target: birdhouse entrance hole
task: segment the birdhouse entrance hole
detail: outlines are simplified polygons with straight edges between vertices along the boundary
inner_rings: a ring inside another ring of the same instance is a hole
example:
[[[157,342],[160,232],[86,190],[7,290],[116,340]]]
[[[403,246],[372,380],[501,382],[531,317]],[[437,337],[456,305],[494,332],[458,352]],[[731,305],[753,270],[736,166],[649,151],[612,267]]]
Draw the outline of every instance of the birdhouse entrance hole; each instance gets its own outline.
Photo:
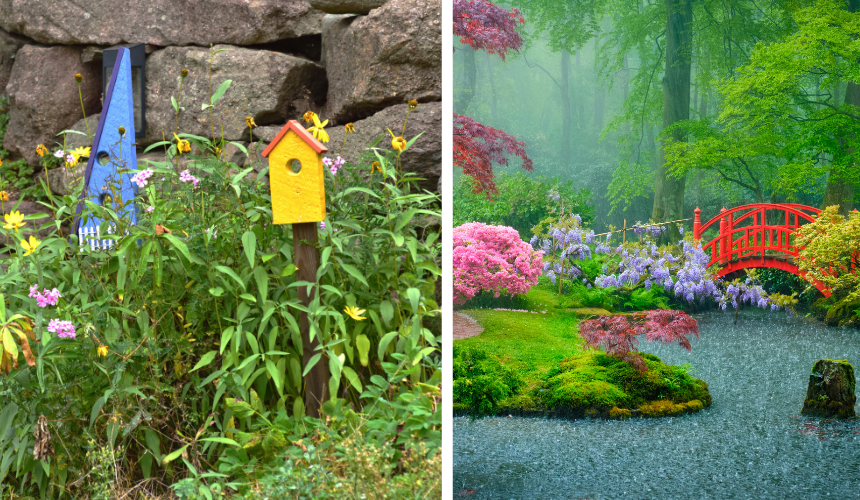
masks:
[[[102,151],[98,153],[97,159],[99,164],[104,166],[108,164],[109,162],[109,157],[108,153]]]
[[[288,162],[289,168],[290,169],[292,173],[297,174],[301,171],[302,166],[300,161],[297,159],[293,159]]]

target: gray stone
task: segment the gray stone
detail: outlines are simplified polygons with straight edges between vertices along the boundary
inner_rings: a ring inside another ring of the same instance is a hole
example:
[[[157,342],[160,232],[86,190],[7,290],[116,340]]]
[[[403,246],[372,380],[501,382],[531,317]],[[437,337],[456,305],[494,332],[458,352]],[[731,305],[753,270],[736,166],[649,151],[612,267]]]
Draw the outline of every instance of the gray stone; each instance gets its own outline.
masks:
[[[56,195],[63,196],[72,193],[75,186],[82,182],[86,166],[86,159],[83,159],[79,164],[69,170],[63,167],[47,170],[43,170],[37,174],[36,179],[37,183],[47,175],[48,185],[52,192]]]
[[[245,122],[246,116],[252,116],[258,125],[278,124],[282,126],[288,116],[295,114],[290,103],[300,94],[307,93],[321,101],[326,83],[325,71],[320,65],[306,60],[276,52],[228,46],[214,46],[215,50],[230,49],[215,55],[212,67],[212,93],[226,80],[232,80],[232,84],[212,110],[216,137],[220,138],[223,130],[224,138],[231,141],[250,140],[249,132]],[[168,139],[177,128],[175,111],[171,103],[171,96],[176,96],[179,88],[181,68],[188,69],[189,74],[182,84],[182,91],[178,101],[186,110],[179,112],[178,131],[211,138],[210,112],[200,108],[209,101],[208,69],[209,65],[209,49],[197,47],[169,47],[151,54],[147,62],[147,123],[146,138],[138,143],[147,144],[162,140],[162,131]]]
[[[853,366],[845,360],[841,361],[828,359],[820,359],[814,365],[808,383],[808,387],[801,414],[827,418],[851,418],[855,416],[854,406],[856,402],[855,389],[856,381]]]
[[[101,69],[99,64],[82,64],[81,59],[81,49],[59,46],[47,48],[26,45],[18,51],[6,90],[10,98],[10,122],[2,145],[15,157],[23,157],[32,165],[37,165],[39,159],[35,149],[40,142],[51,149],[57,140],[56,133],[73,125],[82,118],[81,104],[74,75],[79,72],[83,77],[81,88],[86,115],[98,113],[101,109],[100,96]]]
[[[442,106],[440,101],[426,104],[421,104],[409,114],[404,138],[408,140],[423,132],[413,145],[401,155],[401,165],[405,171],[412,172],[425,179],[419,185],[424,189],[432,191],[438,190],[441,171],[441,126]],[[391,150],[391,136],[387,130],[389,128],[398,136],[402,131],[408,105],[397,105],[385,109],[366,119],[354,122],[355,133],[349,135],[344,149],[343,158],[354,164],[374,139],[383,135],[382,141],[375,147]],[[330,138],[328,156],[335,157],[340,154],[344,138],[345,130],[343,126],[327,127]]]
[[[383,6],[370,12],[367,16],[342,18],[329,24],[323,34],[323,41],[329,86],[325,117],[334,118],[339,123],[361,119],[389,106],[413,99],[424,102],[441,100],[441,0],[391,0]]]
[[[8,83],[14,61],[17,53],[19,49],[28,43],[28,39],[9,33],[4,30],[0,29],[0,94],[6,94],[5,88]]]
[[[312,7],[328,14],[367,14],[372,10],[384,5],[389,0],[308,0]]]
[[[258,44],[319,33],[321,19],[325,13],[312,8],[306,0],[220,0],[216,2],[156,0],[119,3],[112,0],[0,0],[0,26],[10,32],[22,34],[42,43],[51,44],[114,45],[120,43],[144,43],[163,46],[196,44],[203,45],[224,43],[240,45]]]

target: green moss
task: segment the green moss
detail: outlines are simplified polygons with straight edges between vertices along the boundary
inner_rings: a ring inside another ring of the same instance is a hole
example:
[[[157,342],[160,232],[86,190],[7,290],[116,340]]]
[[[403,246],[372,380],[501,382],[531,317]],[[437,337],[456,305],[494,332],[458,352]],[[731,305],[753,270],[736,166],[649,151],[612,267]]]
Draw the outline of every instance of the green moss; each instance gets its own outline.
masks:
[[[631,414],[630,410],[616,407],[613,407],[609,413],[610,418],[617,419],[626,419],[630,418]]]
[[[704,406],[702,402],[698,400],[694,400],[682,403],[675,403],[665,400],[650,402],[639,407],[640,415],[646,418],[655,418],[669,416],[673,416],[700,411]]]

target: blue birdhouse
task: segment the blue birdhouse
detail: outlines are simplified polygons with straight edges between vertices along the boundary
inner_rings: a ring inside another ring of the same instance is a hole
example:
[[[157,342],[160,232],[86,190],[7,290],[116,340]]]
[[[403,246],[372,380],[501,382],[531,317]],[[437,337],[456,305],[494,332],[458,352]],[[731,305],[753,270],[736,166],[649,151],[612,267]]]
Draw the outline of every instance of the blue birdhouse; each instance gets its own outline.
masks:
[[[137,211],[134,201],[136,190],[131,180],[132,175],[129,171],[137,168],[135,141],[135,127],[131,62],[130,51],[124,47],[119,47],[116,64],[105,93],[103,110],[93,139],[93,143],[84,176],[85,187],[77,209],[74,230],[79,238],[80,245],[89,245],[93,250],[110,248],[114,242],[103,238],[100,227],[103,221],[97,217],[90,216],[86,220],[81,218],[84,199],[106,207],[125,217],[129,225],[137,224]],[[117,229],[112,225],[107,228],[107,233],[112,233]],[[120,135],[120,127],[124,128],[124,133]]]

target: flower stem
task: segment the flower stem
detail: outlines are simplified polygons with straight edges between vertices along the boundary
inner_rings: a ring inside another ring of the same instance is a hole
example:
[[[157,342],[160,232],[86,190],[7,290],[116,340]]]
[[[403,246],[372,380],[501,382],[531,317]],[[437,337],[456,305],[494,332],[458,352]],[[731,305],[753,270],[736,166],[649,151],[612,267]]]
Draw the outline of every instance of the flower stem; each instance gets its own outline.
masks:
[[[82,95],[81,86],[80,82],[77,82],[78,89],[81,106],[87,132],[87,134],[88,140],[92,140],[93,137],[91,136],[88,125],[88,120],[87,122]],[[65,154],[65,149],[64,152]]]

